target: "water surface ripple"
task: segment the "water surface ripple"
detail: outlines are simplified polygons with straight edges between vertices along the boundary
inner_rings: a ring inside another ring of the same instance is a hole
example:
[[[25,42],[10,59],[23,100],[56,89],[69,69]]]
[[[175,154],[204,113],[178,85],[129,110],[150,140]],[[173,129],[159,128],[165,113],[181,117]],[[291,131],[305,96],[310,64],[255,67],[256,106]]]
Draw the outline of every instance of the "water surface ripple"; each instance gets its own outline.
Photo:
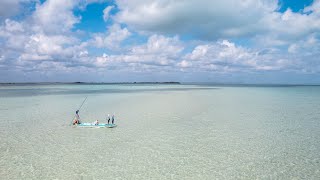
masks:
[[[320,87],[313,86],[289,87],[245,87],[194,85],[72,85],[32,85],[28,86],[0,86],[0,179],[159,179],[320,179]],[[69,125],[74,113],[85,97],[89,96],[79,113],[83,121],[91,122],[97,119],[104,123],[107,114],[115,113],[118,127],[113,129],[95,128],[74,128]]]

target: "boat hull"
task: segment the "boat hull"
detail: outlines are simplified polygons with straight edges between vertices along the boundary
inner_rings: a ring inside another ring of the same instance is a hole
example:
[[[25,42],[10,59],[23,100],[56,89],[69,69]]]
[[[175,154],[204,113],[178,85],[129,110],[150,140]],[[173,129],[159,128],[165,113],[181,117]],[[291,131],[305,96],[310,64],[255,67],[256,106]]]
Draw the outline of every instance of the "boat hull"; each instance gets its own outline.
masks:
[[[77,124],[78,127],[82,127],[95,128],[113,128],[117,126],[116,124],[108,124],[100,123],[97,125],[96,125],[93,123],[80,123],[82,124]]]

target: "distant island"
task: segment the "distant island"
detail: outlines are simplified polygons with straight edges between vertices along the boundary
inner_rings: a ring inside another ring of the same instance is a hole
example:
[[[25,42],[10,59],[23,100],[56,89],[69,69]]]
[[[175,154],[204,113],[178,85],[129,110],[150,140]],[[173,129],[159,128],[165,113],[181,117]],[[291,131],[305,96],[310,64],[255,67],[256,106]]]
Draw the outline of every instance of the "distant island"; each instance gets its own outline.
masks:
[[[102,83],[96,82],[75,82],[70,84],[182,84],[179,82],[106,82],[108,83],[104,82],[100,82]]]
[[[104,85],[102,84],[109,85],[134,85],[153,84],[184,85],[193,85],[212,86],[223,86],[250,87],[284,87],[305,86],[320,86],[320,84],[257,84],[237,83],[224,83],[204,82],[177,82],[173,81],[155,82],[137,82],[139,81],[131,82],[87,82],[77,81],[75,82],[0,82],[0,86],[14,86],[18,85],[18,86],[39,85],[61,85],[65,84],[84,85]]]
[[[78,81],[80,82],[16,82],[4,83],[0,83],[0,85],[43,85],[60,84],[94,84],[182,84],[179,82],[84,82]]]

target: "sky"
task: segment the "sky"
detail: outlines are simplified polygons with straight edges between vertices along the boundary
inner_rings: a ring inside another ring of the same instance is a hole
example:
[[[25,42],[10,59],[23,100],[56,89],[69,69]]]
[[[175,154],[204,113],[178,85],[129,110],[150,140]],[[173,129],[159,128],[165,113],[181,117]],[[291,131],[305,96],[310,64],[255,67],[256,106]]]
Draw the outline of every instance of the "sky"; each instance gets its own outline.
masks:
[[[0,0],[0,82],[72,82],[76,81],[93,82],[173,81],[188,82],[287,84],[320,84],[320,0],[165,0]]]

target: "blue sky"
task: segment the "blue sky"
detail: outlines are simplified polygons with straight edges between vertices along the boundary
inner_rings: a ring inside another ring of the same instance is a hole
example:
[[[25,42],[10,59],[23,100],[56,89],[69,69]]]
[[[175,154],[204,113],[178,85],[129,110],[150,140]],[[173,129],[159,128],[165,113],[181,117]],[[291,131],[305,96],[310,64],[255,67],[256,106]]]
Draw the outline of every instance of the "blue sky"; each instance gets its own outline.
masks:
[[[67,1],[59,0],[2,0],[0,4],[0,82],[41,82],[64,81],[113,82],[144,81],[170,81],[236,83],[253,83],[320,84],[320,0],[226,0],[222,1],[200,0],[191,0],[187,1],[179,0],[151,0],[147,1],[137,0],[71,0]]]

